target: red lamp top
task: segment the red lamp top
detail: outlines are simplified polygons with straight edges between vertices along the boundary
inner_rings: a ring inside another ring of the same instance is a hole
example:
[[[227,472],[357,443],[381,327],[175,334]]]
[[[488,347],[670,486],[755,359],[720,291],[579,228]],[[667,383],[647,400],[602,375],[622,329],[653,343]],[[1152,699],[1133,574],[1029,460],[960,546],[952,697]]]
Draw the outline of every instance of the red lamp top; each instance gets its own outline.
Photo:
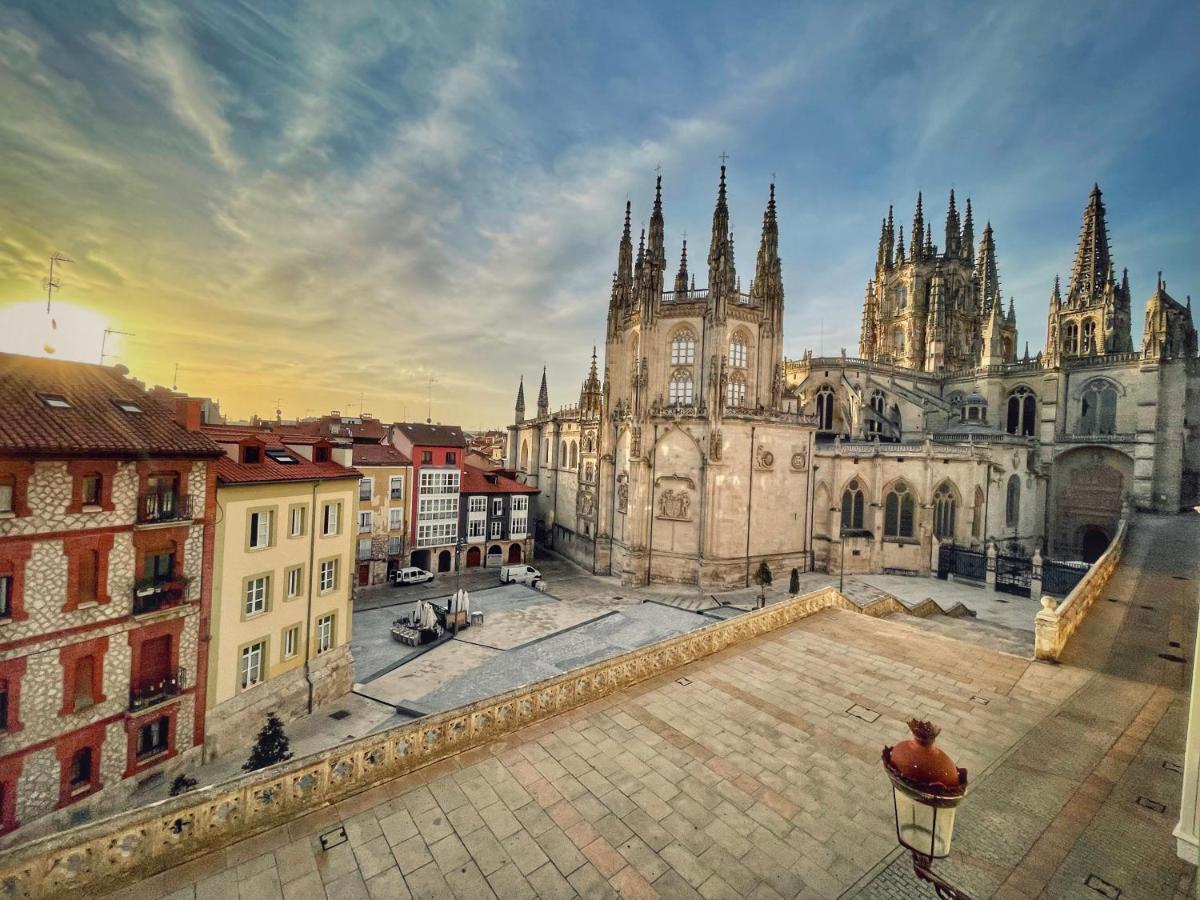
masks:
[[[947,797],[960,797],[967,792],[967,773],[965,769],[958,768],[945,752],[933,745],[941,729],[931,722],[912,719],[907,723],[913,735],[913,739],[901,742],[892,747],[884,747],[883,762],[889,774],[906,784],[922,792]]]

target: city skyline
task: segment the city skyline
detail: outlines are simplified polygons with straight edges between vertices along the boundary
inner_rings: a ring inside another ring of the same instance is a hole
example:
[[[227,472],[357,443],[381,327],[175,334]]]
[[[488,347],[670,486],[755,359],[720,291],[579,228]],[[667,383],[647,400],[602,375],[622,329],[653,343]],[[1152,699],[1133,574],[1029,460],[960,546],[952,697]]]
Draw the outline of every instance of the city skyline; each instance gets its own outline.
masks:
[[[171,384],[177,362],[179,389],[218,397],[230,416],[273,415],[276,398],[288,418],[362,409],[386,419],[424,419],[429,375],[435,377],[432,418],[477,427],[506,423],[520,374],[534,387],[547,365],[552,407],[573,403],[604,322],[625,197],[633,202],[635,228],[648,216],[656,167],[662,166],[669,271],[687,231],[693,270],[703,267],[720,153],[730,154],[730,202],[740,270],[748,282],[769,182],[777,183],[785,290],[784,353],[856,351],[864,284],[872,274],[879,220],[890,203],[905,224],[921,189],[937,243],[950,187],[995,228],[1002,292],[1016,298],[1020,350],[1044,343],[1046,303],[1055,275],[1068,276],[1081,216],[1093,180],[1104,189],[1116,266],[1130,268],[1135,334],[1159,269],[1180,301],[1200,282],[1191,214],[1200,195],[1192,164],[1199,65],[1187,45],[1199,15],[1183,4],[1065,6],[1051,23],[1031,4],[964,15],[950,4],[913,18],[888,5],[869,5],[851,16],[805,11],[729,21],[719,8],[685,16],[660,8],[592,22],[584,10],[467,5],[454,11],[398,14],[350,4],[333,13],[293,16],[223,5],[187,12],[145,1],[78,13],[68,22],[35,5],[0,12],[0,91],[16,114],[1,129],[0,350],[30,352],[45,342],[43,277],[51,253],[69,256],[55,300],[57,354],[97,361],[103,328],[134,333],[109,339],[113,357],[149,383]],[[949,17],[959,28],[954,40],[936,25]]]

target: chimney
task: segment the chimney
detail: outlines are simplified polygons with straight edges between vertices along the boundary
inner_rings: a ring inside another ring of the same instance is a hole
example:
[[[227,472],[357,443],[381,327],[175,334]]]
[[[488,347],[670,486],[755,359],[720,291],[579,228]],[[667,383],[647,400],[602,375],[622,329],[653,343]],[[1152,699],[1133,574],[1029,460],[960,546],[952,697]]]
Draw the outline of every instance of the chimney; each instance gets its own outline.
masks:
[[[202,417],[201,412],[202,402],[200,398],[184,397],[174,397],[173,402],[175,420],[189,432],[199,432]]]

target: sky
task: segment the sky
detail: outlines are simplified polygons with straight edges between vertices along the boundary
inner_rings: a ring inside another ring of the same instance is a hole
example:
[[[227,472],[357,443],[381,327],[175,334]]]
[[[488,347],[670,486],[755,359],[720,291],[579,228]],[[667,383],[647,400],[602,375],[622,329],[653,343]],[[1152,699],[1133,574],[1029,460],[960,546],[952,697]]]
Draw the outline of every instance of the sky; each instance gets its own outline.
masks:
[[[75,358],[123,364],[144,381],[217,398],[229,416],[367,412],[392,420],[433,418],[474,428],[509,424],[519,376],[535,385],[547,366],[552,407],[575,402],[595,344],[601,344],[625,200],[633,200],[635,228],[649,216],[656,168],[661,166],[670,272],[686,231],[694,262],[706,256],[721,153],[728,154],[730,204],[740,269],[749,285],[769,182],[777,184],[785,292],[785,354],[856,352],[862,300],[888,204],[907,229],[919,189],[938,244],[949,190],[973,201],[977,235],[992,221],[1003,292],[1016,298],[1021,347],[1042,348],[1047,300],[1056,273],[1068,274],[1092,181],[1103,188],[1115,264],[1131,271],[1135,345],[1159,269],[1177,299],[1200,290],[1197,213],[1200,202],[1200,6],[1194,2],[818,3],[806,4],[381,2],[3,2],[0,18],[0,350]],[[54,252],[72,260],[59,265],[49,332],[43,284]]]

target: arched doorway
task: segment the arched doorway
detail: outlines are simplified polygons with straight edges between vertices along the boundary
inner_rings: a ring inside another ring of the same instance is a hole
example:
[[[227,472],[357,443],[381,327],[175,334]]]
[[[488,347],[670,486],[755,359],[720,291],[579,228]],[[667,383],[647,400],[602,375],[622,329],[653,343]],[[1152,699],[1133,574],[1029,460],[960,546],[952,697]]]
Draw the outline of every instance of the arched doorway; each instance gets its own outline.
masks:
[[[508,563],[513,564],[522,562],[522,549],[520,544],[515,543],[510,545],[508,553]]]
[[[1092,446],[1072,449],[1055,458],[1051,474],[1051,489],[1052,504],[1046,519],[1052,541],[1050,556],[1059,560],[1086,559],[1083,541],[1093,531],[1100,535],[1091,537],[1089,547],[1093,551],[1102,541],[1106,547],[1110,536],[1115,533],[1121,513],[1123,496],[1133,485],[1133,460],[1125,454],[1112,448]]]
[[[473,546],[468,549],[466,557],[466,568],[480,567],[482,554],[479,547]]]
[[[499,566],[503,558],[502,550],[499,545],[491,545],[487,551],[487,555],[486,566]]]
[[[449,550],[442,550],[438,556],[438,572],[443,573],[451,571],[452,565],[452,556]]]
[[[430,570],[430,551],[426,549],[412,551],[410,558],[410,565],[414,567]]]
[[[1108,534],[1101,528],[1094,526],[1089,526],[1084,529],[1080,542],[1082,559],[1089,564],[1097,561],[1107,548],[1110,542]]]

